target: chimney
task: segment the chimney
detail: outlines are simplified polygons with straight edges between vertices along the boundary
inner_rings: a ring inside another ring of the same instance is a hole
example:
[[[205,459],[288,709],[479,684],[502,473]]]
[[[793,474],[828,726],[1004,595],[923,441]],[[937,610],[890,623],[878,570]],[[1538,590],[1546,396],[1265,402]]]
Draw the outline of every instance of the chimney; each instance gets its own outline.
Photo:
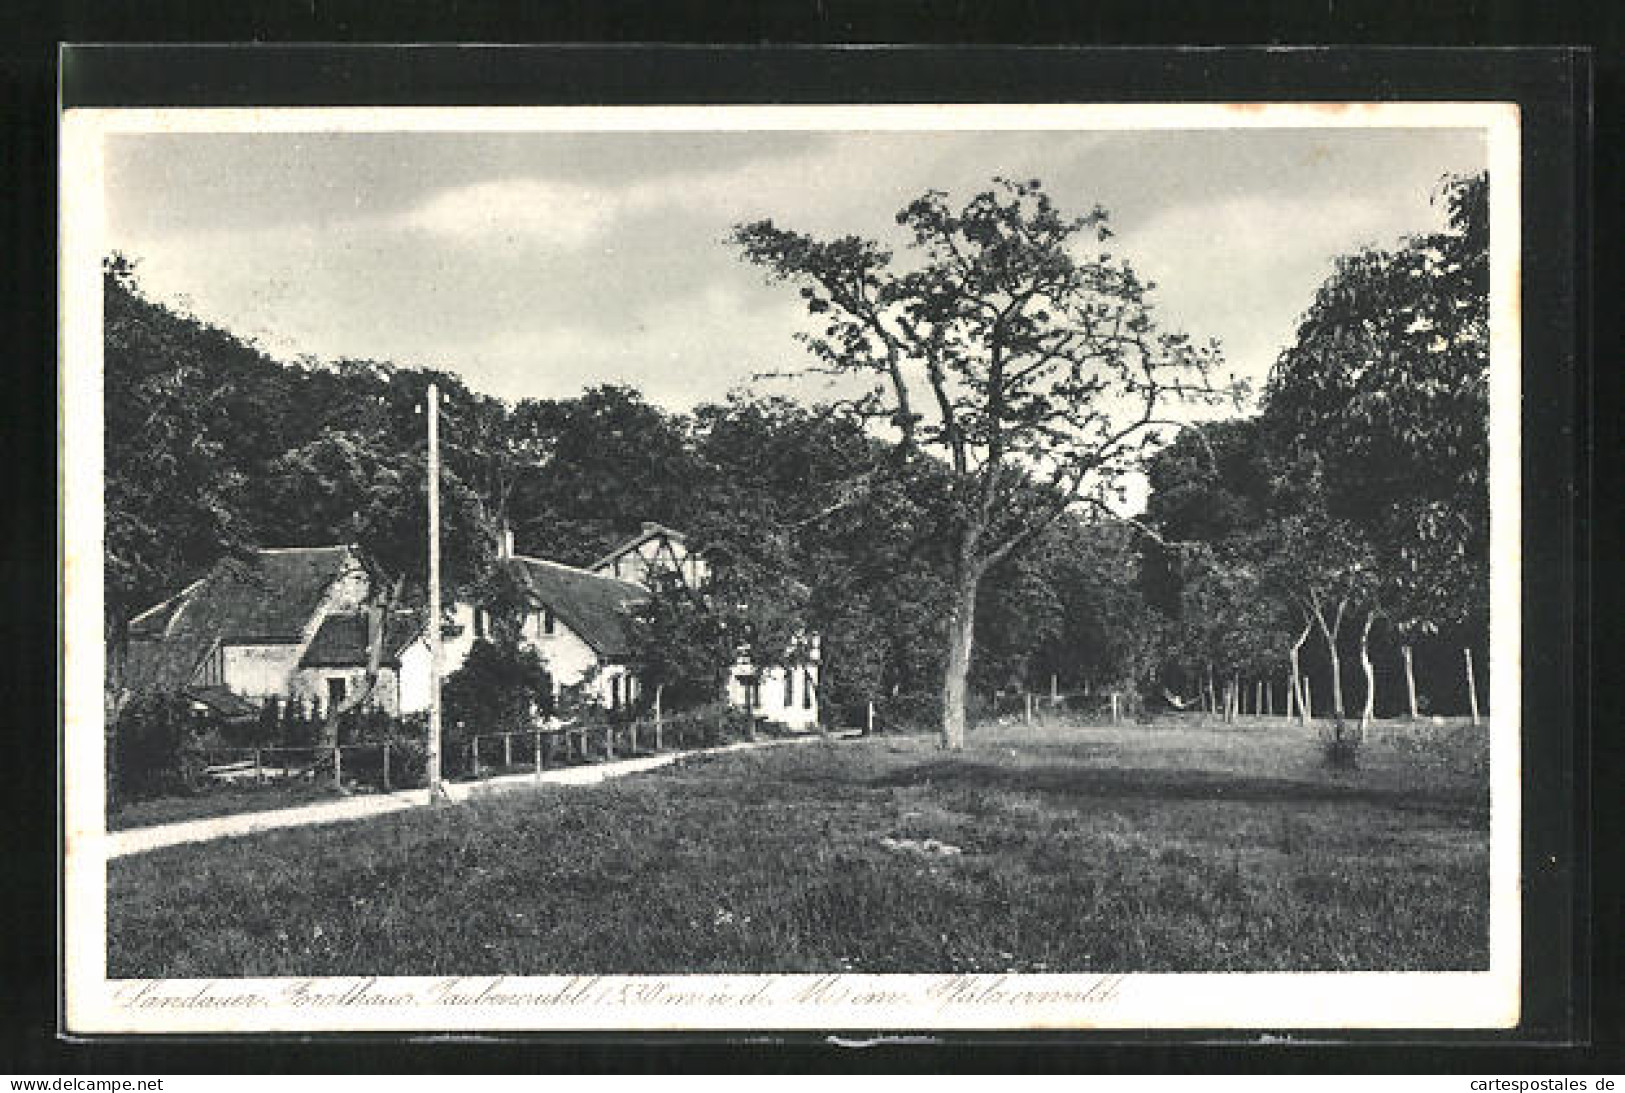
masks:
[[[642,521],[641,528],[643,533],[647,534],[657,530],[661,527],[657,522],[647,521]]]
[[[513,532],[505,519],[499,529],[497,554],[500,560],[508,560],[514,556],[514,547]]]

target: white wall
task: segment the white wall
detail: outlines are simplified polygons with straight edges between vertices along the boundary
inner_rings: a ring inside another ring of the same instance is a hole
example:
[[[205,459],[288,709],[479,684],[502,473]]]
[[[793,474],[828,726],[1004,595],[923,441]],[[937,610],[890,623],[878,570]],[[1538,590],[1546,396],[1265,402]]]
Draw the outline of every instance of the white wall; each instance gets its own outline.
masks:
[[[762,718],[801,728],[814,727],[818,721],[818,706],[816,690],[818,666],[814,664],[791,669],[769,668],[761,672],[757,690],[756,714]],[[753,671],[747,663],[741,663],[730,675],[728,691],[730,704],[742,709],[747,707],[747,689],[740,677]],[[790,702],[785,704],[785,688],[787,670],[791,687]],[[814,685],[808,687],[808,672]]]
[[[591,693],[604,705],[609,705],[612,694],[612,679],[627,672],[621,665],[601,664],[597,652],[561,619],[555,618],[554,633],[545,633],[544,612],[537,610],[527,615],[521,627],[521,641],[543,658],[553,682],[555,694],[563,687],[575,686],[596,669],[600,672]],[[474,609],[471,604],[459,602],[452,609],[453,622],[462,630],[456,637],[443,637],[443,673],[449,675],[461,666],[478,635],[476,631]],[[403,696],[405,710],[426,709],[428,704],[429,672],[427,645],[424,641],[420,666],[404,652],[402,656]]]
[[[303,645],[291,643],[276,644],[226,645],[221,648],[224,685],[231,691],[246,698],[255,699],[286,695],[303,650]]]
[[[599,665],[599,657],[595,650],[560,619],[555,618],[553,635],[545,633],[544,614],[539,610],[528,614],[521,628],[522,641],[542,657],[557,688],[576,685],[593,669]]]
[[[329,711],[329,679],[339,678],[345,680],[347,700],[364,686],[366,672],[364,667],[306,667],[294,673],[288,693],[289,700],[308,710],[313,710],[317,716],[325,716]],[[392,717],[401,714],[399,681],[393,668],[382,666],[373,692],[366,703],[366,708],[381,710]]]
[[[427,711],[430,705],[431,673],[431,656],[426,639],[418,639],[401,652],[397,686],[398,698],[398,710],[402,715]]]

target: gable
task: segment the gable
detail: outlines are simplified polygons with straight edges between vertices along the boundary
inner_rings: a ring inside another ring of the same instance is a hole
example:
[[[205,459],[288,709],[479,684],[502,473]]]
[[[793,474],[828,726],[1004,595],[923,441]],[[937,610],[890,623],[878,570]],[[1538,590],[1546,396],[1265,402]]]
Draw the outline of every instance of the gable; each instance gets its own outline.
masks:
[[[300,667],[365,667],[368,661],[368,619],[365,611],[351,612],[332,612],[325,617],[300,660]],[[422,618],[417,612],[397,611],[386,623],[383,643],[381,664],[398,665],[403,649],[426,632]]]
[[[345,546],[306,548],[261,548],[244,558],[225,560],[176,596],[137,616],[129,625],[130,641],[125,670],[126,683],[133,693],[175,693],[190,684],[200,662],[218,645],[296,645],[304,641],[315,617],[340,581],[351,580],[365,583],[352,549]]]
[[[533,603],[552,610],[559,620],[599,654],[612,657],[626,656],[630,651],[627,610],[631,607],[646,600],[649,593],[640,585],[554,562],[520,556],[509,560]]]
[[[683,533],[656,523],[646,522],[639,533],[617,546],[588,568],[594,573],[647,586],[650,574],[666,571],[677,573],[690,587],[698,588],[704,582],[707,572],[704,561],[689,549]]]

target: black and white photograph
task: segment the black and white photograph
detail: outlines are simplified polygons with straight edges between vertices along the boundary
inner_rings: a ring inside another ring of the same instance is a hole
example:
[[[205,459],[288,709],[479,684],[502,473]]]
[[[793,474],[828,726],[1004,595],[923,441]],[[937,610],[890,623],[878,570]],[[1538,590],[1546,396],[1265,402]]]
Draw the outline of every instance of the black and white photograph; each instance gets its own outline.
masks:
[[[1508,1028],[1519,1021],[1519,114],[1496,103],[67,111],[62,124],[67,1016],[74,1031],[803,1028]]]

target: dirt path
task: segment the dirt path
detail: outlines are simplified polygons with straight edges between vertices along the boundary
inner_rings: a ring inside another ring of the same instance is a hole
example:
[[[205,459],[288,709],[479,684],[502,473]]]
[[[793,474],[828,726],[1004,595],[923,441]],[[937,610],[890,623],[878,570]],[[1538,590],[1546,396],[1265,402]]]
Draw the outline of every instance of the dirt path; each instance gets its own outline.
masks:
[[[305,806],[205,818],[108,833],[101,842],[108,860],[176,845],[243,836],[283,828],[354,821],[428,805],[428,790],[419,789],[386,794],[359,796]],[[447,799],[457,802],[545,785],[589,785],[662,767],[684,758],[824,740],[823,736],[813,735],[663,753],[659,755],[497,777],[470,783],[444,783]],[[836,732],[830,737],[841,738],[854,733]]]

